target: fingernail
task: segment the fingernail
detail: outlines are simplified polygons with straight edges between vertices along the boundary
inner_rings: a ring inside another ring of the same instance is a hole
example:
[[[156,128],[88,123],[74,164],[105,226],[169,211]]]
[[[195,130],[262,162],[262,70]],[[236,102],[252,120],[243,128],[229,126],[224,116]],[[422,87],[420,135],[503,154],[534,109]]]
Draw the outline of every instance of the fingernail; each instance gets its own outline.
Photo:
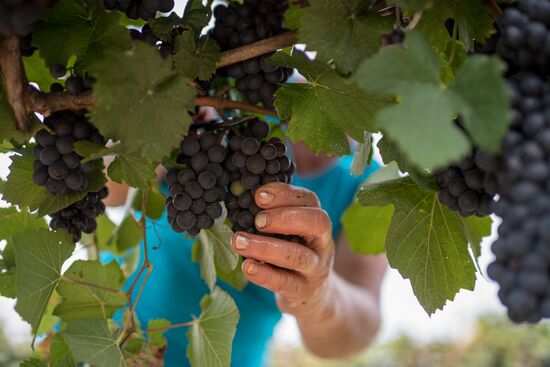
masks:
[[[260,229],[266,227],[268,223],[268,216],[269,215],[260,213],[256,216],[255,221],[256,227]]]
[[[248,264],[246,272],[250,275],[254,275],[256,274],[258,270],[256,264],[251,262],[251,263]]]
[[[262,203],[267,204],[273,201],[274,197],[274,195],[270,192],[265,191],[261,191],[259,194],[259,199]]]
[[[249,246],[249,239],[244,236],[240,235],[238,235],[235,237],[234,244],[236,249],[239,250],[244,250],[248,248]]]

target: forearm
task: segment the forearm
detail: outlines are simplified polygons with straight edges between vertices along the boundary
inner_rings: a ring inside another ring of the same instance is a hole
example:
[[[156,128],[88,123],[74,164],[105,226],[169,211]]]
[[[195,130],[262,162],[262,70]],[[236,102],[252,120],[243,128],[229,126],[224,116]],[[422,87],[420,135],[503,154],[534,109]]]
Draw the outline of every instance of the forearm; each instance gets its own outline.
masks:
[[[297,319],[304,343],[309,350],[321,358],[345,358],[360,352],[370,344],[375,337],[379,329],[381,320],[379,303],[371,293],[348,282],[334,272],[327,286],[327,295],[317,311],[310,315],[299,317]]]

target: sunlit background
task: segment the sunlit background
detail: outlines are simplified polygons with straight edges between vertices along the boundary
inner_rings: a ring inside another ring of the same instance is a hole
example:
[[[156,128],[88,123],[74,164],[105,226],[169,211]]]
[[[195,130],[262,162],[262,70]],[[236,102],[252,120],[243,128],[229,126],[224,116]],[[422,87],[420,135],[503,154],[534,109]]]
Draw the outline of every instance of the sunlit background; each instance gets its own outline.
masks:
[[[273,367],[292,366],[308,367],[377,366],[550,366],[549,351],[550,333],[546,324],[536,327],[514,327],[504,319],[504,308],[498,303],[496,286],[482,276],[478,276],[475,291],[461,291],[453,302],[449,302],[443,311],[439,311],[430,316],[426,314],[414,296],[409,281],[402,278],[397,271],[390,269],[385,276],[382,292],[383,326],[375,345],[368,353],[353,360],[338,362],[321,361],[310,356],[303,350],[298,329],[293,319],[285,315],[277,328],[273,342]],[[29,346],[31,339],[30,328],[13,309],[14,301],[0,297],[0,367],[17,366],[16,359],[25,357],[32,353]],[[495,235],[483,241],[480,265],[483,272],[492,258],[489,248]],[[6,179],[10,162],[6,155],[0,155],[0,178]],[[179,0],[175,9],[182,15],[186,0]],[[109,214],[115,222],[120,213],[115,210],[108,210]],[[513,347],[519,350],[511,357],[503,352]],[[76,257],[85,256],[77,251]]]

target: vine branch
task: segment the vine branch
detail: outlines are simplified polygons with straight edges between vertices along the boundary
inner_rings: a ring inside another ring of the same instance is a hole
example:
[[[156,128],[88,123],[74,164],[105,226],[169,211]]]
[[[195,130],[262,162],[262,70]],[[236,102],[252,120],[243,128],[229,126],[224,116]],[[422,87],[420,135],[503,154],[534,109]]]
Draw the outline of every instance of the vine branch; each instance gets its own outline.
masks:
[[[45,93],[37,90],[30,86],[22,62],[18,37],[14,35],[0,39],[0,70],[3,76],[7,99],[13,109],[18,131],[29,131],[28,116],[35,112],[47,117],[55,112],[63,110],[75,110],[84,109],[93,105],[96,101],[91,91],[76,95],[71,95],[67,93]],[[222,53],[216,67],[220,68],[263,55],[297,43],[297,36],[295,31],[291,31]],[[223,104],[207,97],[198,97],[195,103],[199,105],[226,108],[234,108],[277,117],[274,111],[238,102],[225,100]]]
[[[217,97],[208,97],[202,96],[195,99],[195,104],[198,106],[205,106],[214,107],[217,111],[222,111],[226,109],[238,109],[254,113],[278,117],[277,113],[275,111],[268,109],[245,103],[235,101],[228,99]]]
[[[220,59],[217,64],[218,69],[224,67],[273,52],[279,49],[294,45],[297,41],[297,31],[290,31],[285,33],[234,49],[223,52]]]

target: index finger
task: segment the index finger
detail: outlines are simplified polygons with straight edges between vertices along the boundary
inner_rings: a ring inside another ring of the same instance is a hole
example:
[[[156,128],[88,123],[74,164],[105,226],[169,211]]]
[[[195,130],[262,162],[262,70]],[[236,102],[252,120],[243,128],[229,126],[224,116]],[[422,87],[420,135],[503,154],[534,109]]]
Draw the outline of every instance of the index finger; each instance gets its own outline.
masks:
[[[309,190],[302,188],[282,183],[270,183],[257,188],[254,199],[257,205],[263,209],[268,209],[280,207],[320,207],[320,202],[316,194]]]

